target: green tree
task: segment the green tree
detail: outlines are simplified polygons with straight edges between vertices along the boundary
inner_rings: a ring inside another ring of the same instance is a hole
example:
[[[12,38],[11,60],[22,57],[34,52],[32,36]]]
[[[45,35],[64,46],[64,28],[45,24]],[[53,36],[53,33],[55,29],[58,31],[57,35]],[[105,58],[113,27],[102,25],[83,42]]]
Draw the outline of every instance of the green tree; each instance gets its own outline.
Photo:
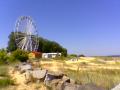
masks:
[[[9,36],[9,38],[7,50],[10,52],[15,51],[17,48],[15,41],[15,39],[14,32],[12,32]]]
[[[63,48],[61,45],[54,41],[49,41],[51,40],[44,39],[40,37],[39,38],[39,49],[37,49],[41,52],[46,53],[50,53],[54,52],[58,53],[62,53],[63,56],[67,56],[67,49]]]
[[[59,44],[57,42],[48,40],[41,37],[39,37],[39,45],[38,50],[39,52],[48,53],[56,52],[57,53],[62,53],[63,56],[67,56],[67,49],[64,48]],[[9,52],[15,51],[17,48],[15,41],[15,33],[12,32],[9,36],[8,48],[7,46],[7,48]]]

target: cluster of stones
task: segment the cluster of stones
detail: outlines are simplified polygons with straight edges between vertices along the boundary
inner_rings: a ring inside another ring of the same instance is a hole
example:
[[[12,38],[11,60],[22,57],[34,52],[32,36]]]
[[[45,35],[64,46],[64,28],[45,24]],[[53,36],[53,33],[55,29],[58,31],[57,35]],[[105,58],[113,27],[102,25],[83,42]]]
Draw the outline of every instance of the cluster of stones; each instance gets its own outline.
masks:
[[[62,73],[51,73],[48,71],[44,69],[38,68],[33,68],[31,64],[27,63],[23,63],[21,64],[16,66],[14,70],[14,71],[18,70],[20,73],[25,75],[25,84],[28,84],[30,82],[36,82],[41,83],[39,82],[44,82],[44,84],[48,87],[52,88],[52,90],[104,90],[103,88],[99,87],[96,86],[92,84],[80,85],[76,84],[76,82],[72,79],[70,78],[66,75]]]

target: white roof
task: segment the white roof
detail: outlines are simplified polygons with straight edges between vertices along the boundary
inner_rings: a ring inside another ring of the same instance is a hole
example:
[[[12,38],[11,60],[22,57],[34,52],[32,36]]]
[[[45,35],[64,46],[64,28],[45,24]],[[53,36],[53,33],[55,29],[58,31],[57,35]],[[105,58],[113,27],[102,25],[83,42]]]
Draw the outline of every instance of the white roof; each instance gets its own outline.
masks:
[[[42,53],[45,54],[62,54],[60,53]]]

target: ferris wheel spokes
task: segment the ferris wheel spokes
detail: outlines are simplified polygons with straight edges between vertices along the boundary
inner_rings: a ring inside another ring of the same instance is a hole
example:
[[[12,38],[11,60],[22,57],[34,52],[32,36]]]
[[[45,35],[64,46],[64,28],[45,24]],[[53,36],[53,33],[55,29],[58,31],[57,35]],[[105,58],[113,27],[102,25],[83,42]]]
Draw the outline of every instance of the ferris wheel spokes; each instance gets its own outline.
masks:
[[[23,16],[21,17],[17,20],[17,21],[15,29],[15,39],[17,47],[23,50],[30,51],[37,51],[39,42],[38,37],[38,33],[36,29],[36,26],[33,21],[31,17],[27,16]]]

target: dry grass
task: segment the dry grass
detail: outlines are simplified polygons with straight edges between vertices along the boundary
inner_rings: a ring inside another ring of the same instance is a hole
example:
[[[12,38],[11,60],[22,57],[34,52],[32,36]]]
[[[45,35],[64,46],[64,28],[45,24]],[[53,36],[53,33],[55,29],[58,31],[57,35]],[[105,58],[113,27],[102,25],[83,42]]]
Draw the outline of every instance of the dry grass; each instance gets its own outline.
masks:
[[[42,67],[52,71],[56,71],[60,72],[59,71],[63,72],[69,76],[70,77],[76,80],[77,82],[77,83],[81,84],[92,83],[99,86],[103,87],[107,90],[109,90],[113,87],[119,83],[120,83],[120,63],[118,60],[117,62],[113,60],[107,60],[109,59],[105,60],[103,59],[101,60],[100,58],[94,59],[96,58],[84,58],[83,60],[83,58],[76,61],[66,61],[60,62],[56,60],[52,61],[41,61],[41,65]]]
[[[92,57],[88,58],[81,58],[77,61],[72,61],[58,60],[54,60],[40,61],[40,63],[41,67],[53,72],[62,72],[66,74],[73,79],[75,79],[76,80],[78,84],[83,84],[92,83],[99,86],[103,87],[107,90],[109,90],[113,87],[119,83],[120,83],[120,62],[119,60],[120,58],[117,58],[117,60],[108,60],[108,58],[104,60],[104,58],[101,59],[100,57],[95,58],[91,58]],[[48,90],[44,85],[40,83],[41,84],[30,84],[26,86],[27,85],[21,84],[24,82],[24,77],[19,74],[20,73],[17,73],[13,74],[13,76],[20,84],[17,86],[11,86],[7,88],[1,89],[0,90],[20,90],[22,89],[31,90],[35,89],[40,90]],[[1,66],[0,69],[0,76],[8,77],[8,70],[6,66]],[[10,85],[8,84],[7,84],[5,85],[8,86]],[[21,81],[22,79],[23,81]],[[5,82],[6,84],[6,80]],[[8,80],[7,82],[8,83]]]
[[[107,90],[109,90],[113,87],[119,83],[120,83],[120,79],[119,74],[120,76],[120,70],[116,70],[104,69],[88,70],[79,70],[81,71],[69,70],[70,69],[66,70],[65,70],[64,74],[65,73],[70,77],[73,79],[74,79],[78,82],[76,83],[83,84],[92,83],[99,86],[103,87]]]

